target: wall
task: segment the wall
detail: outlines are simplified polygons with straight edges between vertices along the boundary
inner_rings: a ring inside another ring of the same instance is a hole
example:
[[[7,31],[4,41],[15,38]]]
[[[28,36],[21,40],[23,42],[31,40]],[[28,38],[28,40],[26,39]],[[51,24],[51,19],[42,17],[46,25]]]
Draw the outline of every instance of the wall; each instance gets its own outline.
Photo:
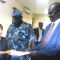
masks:
[[[32,24],[32,14],[28,14],[25,12],[23,12],[23,21],[28,22],[26,23]]]
[[[50,18],[49,20],[48,15],[40,14],[34,14],[33,17],[33,28],[34,28],[38,27],[38,23],[41,22],[43,22],[43,28],[45,29],[48,24],[50,23]]]

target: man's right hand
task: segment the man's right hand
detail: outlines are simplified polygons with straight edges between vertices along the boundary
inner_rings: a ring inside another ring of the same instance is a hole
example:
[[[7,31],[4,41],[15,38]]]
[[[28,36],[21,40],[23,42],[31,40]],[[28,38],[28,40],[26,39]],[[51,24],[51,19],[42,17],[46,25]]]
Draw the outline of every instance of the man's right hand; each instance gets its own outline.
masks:
[[[11,53],[17,50],[9,50],[5,52],[8,53],[6,54],[13,55]]]

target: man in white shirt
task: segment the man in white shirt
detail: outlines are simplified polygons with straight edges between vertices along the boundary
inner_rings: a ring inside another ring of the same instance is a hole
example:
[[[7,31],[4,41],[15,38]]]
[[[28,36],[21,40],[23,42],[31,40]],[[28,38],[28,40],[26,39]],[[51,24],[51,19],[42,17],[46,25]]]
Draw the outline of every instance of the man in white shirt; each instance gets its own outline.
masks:
[[[43,26],[43,22],[39,22],[39,36],[38,41],[39,43],[43,35],[44,31]]]

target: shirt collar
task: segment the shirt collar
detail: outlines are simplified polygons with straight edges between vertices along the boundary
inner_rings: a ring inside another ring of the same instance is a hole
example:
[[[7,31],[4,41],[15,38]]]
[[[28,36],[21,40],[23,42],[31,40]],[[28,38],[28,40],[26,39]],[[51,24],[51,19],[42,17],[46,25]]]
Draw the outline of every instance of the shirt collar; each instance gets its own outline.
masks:
[[[55,25],[59,23],[60,21],[60,19],[59,19],[54,22],[52,22],[52,25],[54,23]]]

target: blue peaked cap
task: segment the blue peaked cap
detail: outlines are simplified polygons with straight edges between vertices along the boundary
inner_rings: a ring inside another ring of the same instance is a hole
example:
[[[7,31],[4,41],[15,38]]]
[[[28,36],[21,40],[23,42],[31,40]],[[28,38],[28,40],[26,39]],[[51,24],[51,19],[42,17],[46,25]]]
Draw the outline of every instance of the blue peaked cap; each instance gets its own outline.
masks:
[[[13,12],[12,16],[14,17],[16,16],[19,17],[17,16],[22,16],[22,11],[20,11],[17,9]]]

